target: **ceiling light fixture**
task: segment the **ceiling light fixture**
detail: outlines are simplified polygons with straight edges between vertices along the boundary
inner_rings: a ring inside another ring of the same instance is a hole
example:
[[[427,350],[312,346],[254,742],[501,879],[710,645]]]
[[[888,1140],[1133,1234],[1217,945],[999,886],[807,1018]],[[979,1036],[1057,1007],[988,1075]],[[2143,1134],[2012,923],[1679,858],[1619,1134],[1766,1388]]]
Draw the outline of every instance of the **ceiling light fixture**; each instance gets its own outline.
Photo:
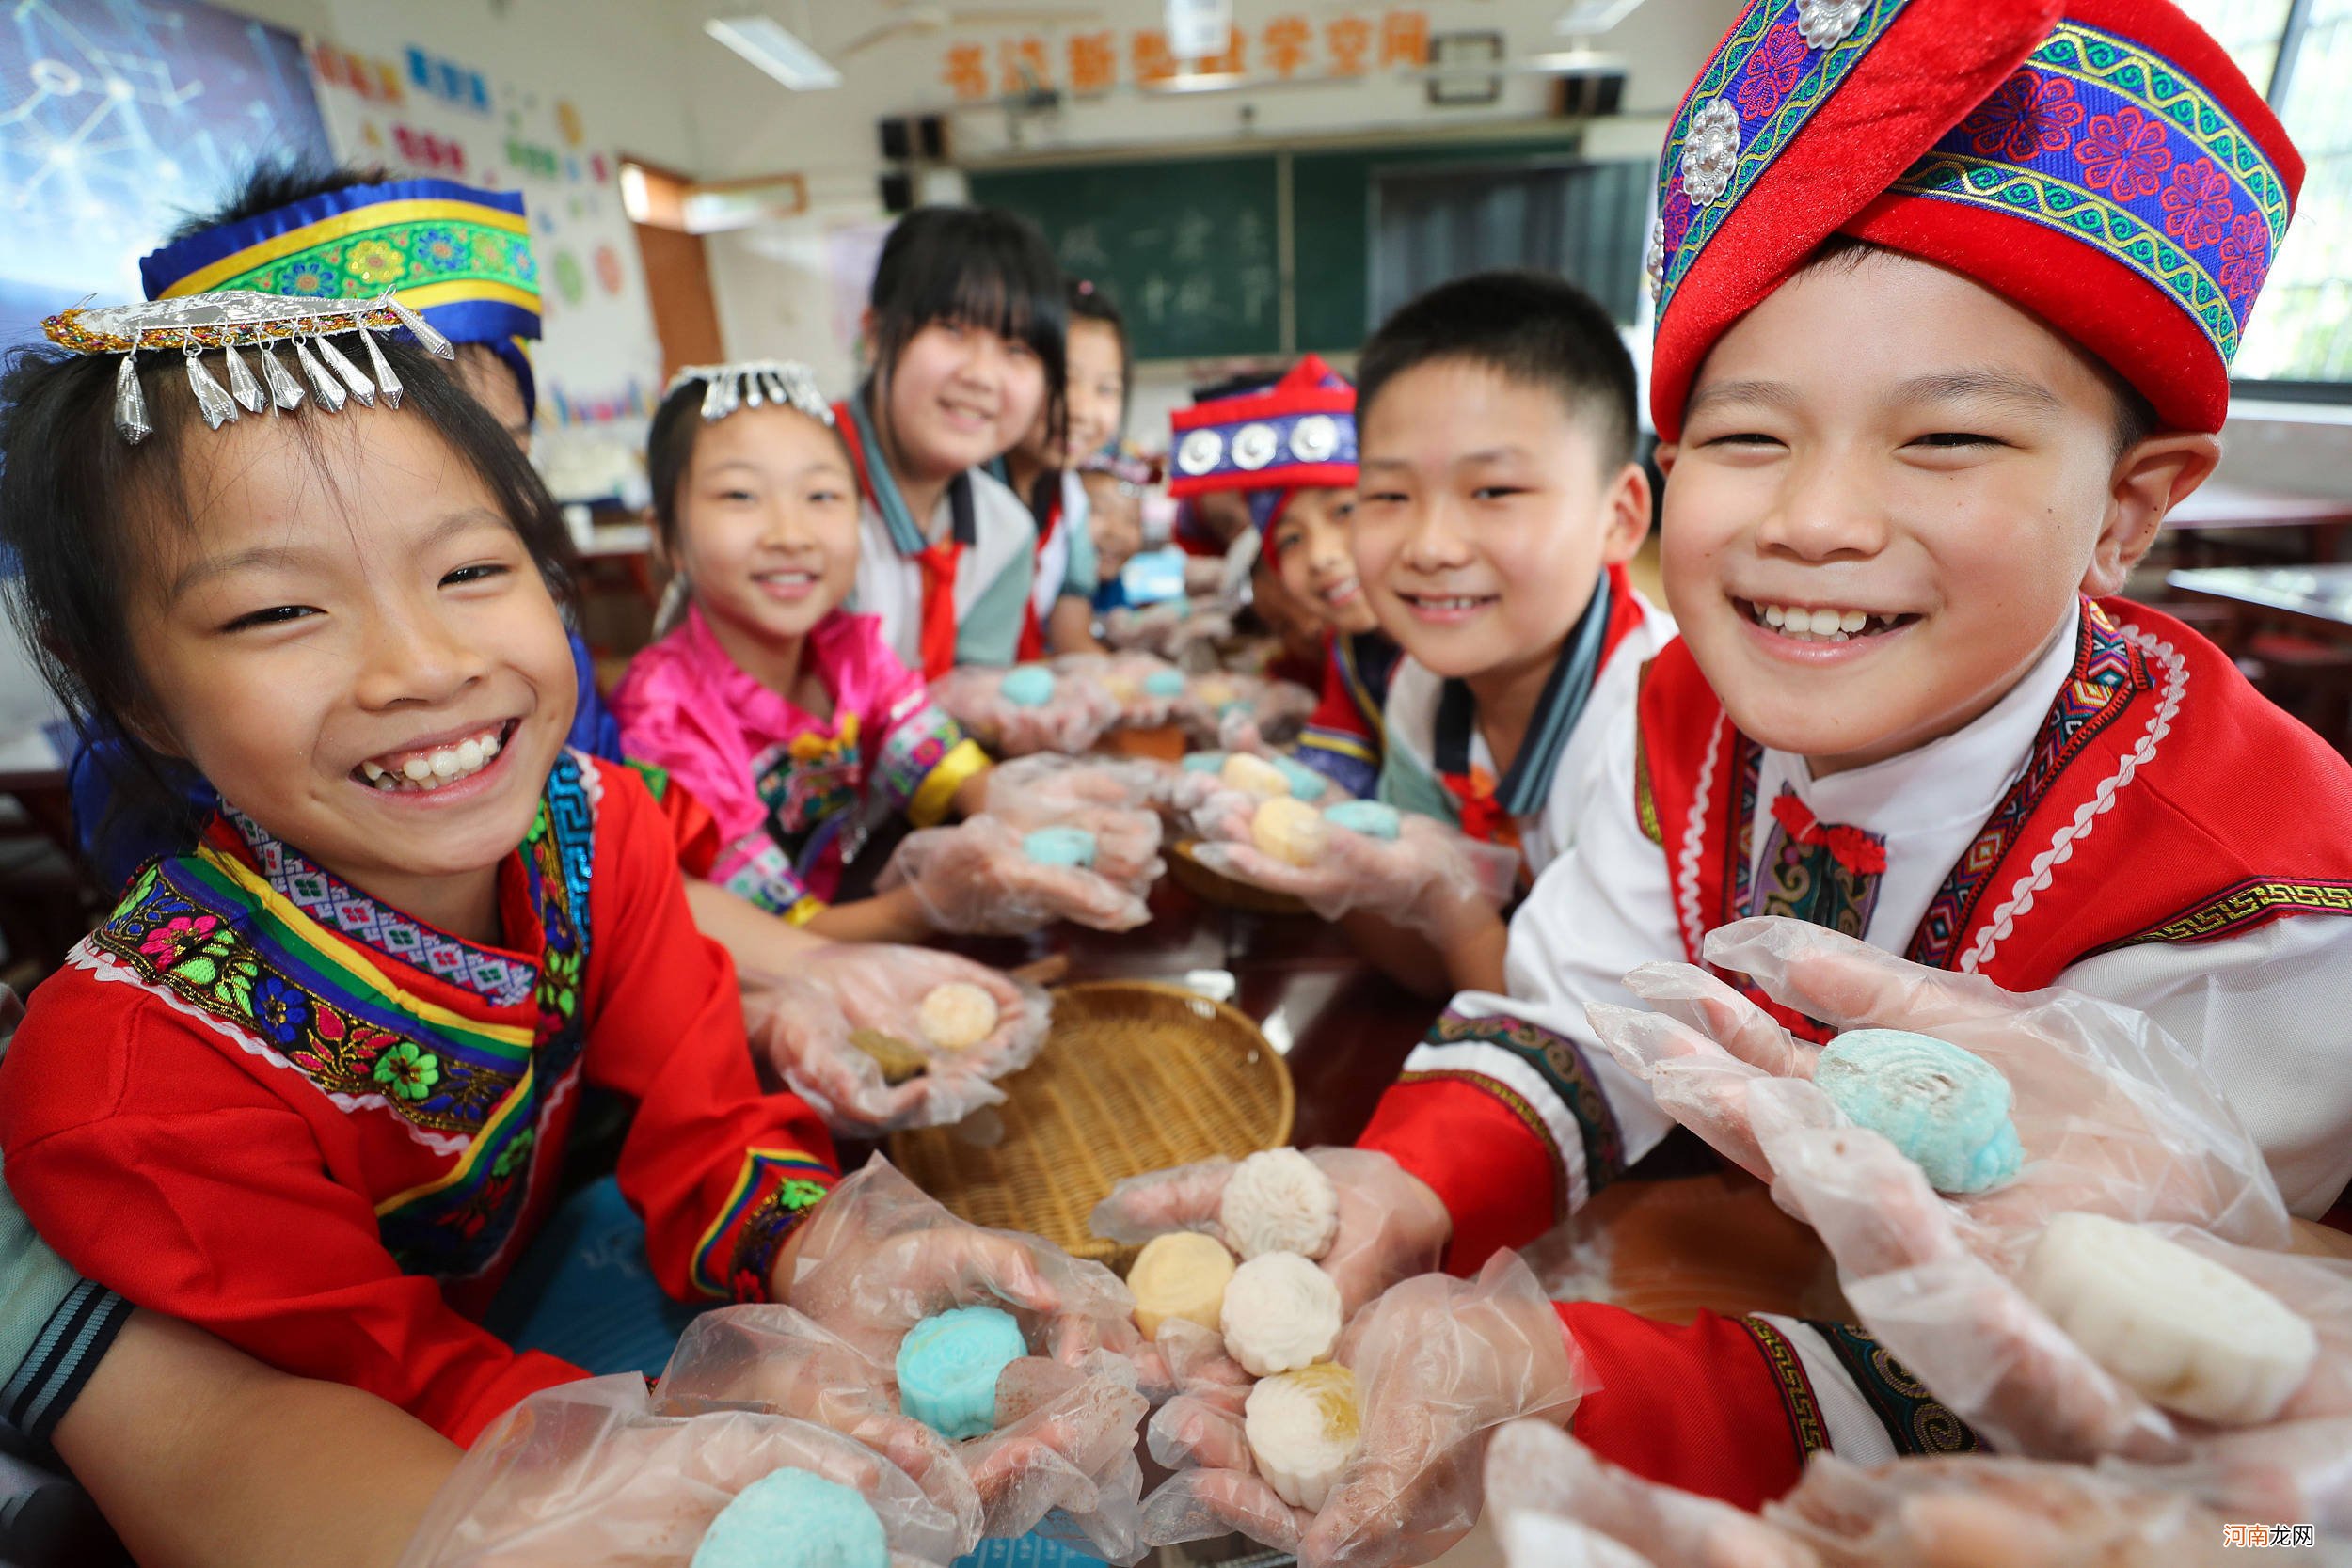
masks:
[[[842,73],[806,43],[766,15],[748,15],[709,20],[704,24],[707,35],[791,90],[820,90],[842,86]]]

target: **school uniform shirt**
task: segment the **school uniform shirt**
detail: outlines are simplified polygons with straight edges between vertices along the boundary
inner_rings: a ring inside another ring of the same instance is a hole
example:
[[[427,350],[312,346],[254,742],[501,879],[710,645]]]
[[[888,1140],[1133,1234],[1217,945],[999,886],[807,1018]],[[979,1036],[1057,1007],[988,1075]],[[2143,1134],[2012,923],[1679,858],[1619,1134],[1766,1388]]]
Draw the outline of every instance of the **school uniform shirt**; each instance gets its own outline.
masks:
[[[802,657],[831,700],[830,712],[814,715],[741,670],[723,648],[698,606],[691,605],[680,626],[635,657],[612,700],[625,748],[633,759],[660,767],[714,816],[719,845],[707,879],[774,913],[803,922],[827,906],[874,823],[897,815],[928,828],[946,817],[961,784],[989,765],[986,755],[930,697],[923,680],[887,647],[876,617],[835,610],[810,629]]]
[[[1046,657],[1045,636],[1053,611],[1062,598],[1074,598],[1091,608],[1100,588],[1098,556],[1090,533],[1090,503],[1077,472],[1055,469],[1040,475],[1029,503],[1038,542],[1030,598],[1018,649],[1023,661]]]
[[[0,1420],[43,1449],[132,1313],[130,1302],[85,1278],[40,1239],[8,1187],[0,1183]]]
[[[1476,701],[1463,681],[1440,678],[1408,656],[1402,657],[1389,686],[1377,797],[1397,808],[1437,816],[1479,841],[1514,846],[1522,853],[1524,886],[1575,842],[1585,790],[1608,734],[1631,711],[1643,665],[1674,637],[1673,621],[1635,589],[1622,565],[1612,565],[1565,641],[1514,764],[1501,777],[1476,721]]]
[[[1294,750],[1296,759],[1359,798],[1369,798],[1375,792],[1385,752],[1385,707],[1395,673],[1404,656],[1386,633],[1375,631],[1330,636],[1318,705]]]
[[[35,994],[0,1073],[0,1134],[8,1182],[35,1227],[71,1267],[138,1303],[194,1323],[291,1373],[351,1384],[400,1406],[461,1444],[529,1392],[586,1374],[555,1357],[510,1349],[475,1321],[553,1202],[565,1137],[583,1084],[610,1087],[638,1103],[617,1168],[620,1190],[644,1219],[651,1273],[673,1297],[760,1300],[785,1239],[836,1179],[825,1126],[796,1096],[759,1092],[726,955],[695,930],[683,897],[670,828],[635,773],[567,751],[551,769],[532,830],[497,872],[503,945],[478,944],[432,928],[362,894],[227,808],[194,852],[151,865],[110,917]]]
[[[1590,1003],[1638,1006],[1621,977],[1643,962],[1700,958],[1706,932],[1747,915],[1788,915],[1840,930],[1930,967],[1981,974],[2012,992],[2063,986],[2146,1014],[2199,1058],[2261,1147],[2292,1211],[2321,1215],[2352,1176],[2352,1060],[2343,1051],[2352,1002],[2352,767],[2249,688],[2225,656],[2176,622],[2128,601],[2085,602],[2026,674],[1967,727],[1897,757],[1816,780],[1801,757],[1762,748],[1734,729],[1680,641],[1652,662],[1634,713],[1610,735],[1582,837],[1538,882],[1510,925],[1506,995],[1457,995],[1382,1101],[1361,1142],[1389,1151],[1438,1192],[1454,1219],[1454,1267],[1537,1236],[1655,1145],[1672,1124],[1645,1089],[1599,1047],[1584,1018]],[[1775,1007],[1783,1022],[1817,1039],[1819,1027]]]
[[[932,680],[957,665],[1008,665],[1015,662],[1034,574],[1036,530],[1028,509],[1007,486],[982,470],[968,470],[952,480],[929,520],[913,519],[883,458],[862,396],[835,404],[836,425],[850,447],[861,491],[860,555],[850,609],[878,618],[885,642],[901,662]]]

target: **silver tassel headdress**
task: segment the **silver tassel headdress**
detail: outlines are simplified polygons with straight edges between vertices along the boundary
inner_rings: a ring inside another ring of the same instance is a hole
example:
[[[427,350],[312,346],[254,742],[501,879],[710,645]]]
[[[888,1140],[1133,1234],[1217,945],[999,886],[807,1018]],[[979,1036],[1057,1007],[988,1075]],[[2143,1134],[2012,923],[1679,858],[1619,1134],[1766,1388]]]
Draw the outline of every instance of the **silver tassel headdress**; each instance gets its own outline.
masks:
[[[405,328],[425,351],[443,359],[455,356],[448,340],[389,293],[369,301],[273,295],[250,291],[219,291],[126,306],[69,309],[44,321],[49,339],[76,353],[121,355],[116,384],[115,420],[125,440],[135,443],[152,432],[135,366],[138,354],[181,351],[190,386],[207,425],[215,430],[246,413],[294,410],[306,397],[302,382],[278,359],[274,347],[286,343],[322,407],[335,413],[352,397],[371,406],[379,395],[396,409],[405,388],[379,348],[377,336]],[[332,340],[358,333],[370,365],[364,372]],[[204,353],[220,350],[227,388],[203,364]],[[260,363],[259,375],[238,351],[247,349]]]
[[[742,407],[755,408],[769,403],[788,406],[829,426],[834,422],[833,411],[819,391],[813,370],[803,362],[764,359],[684,367],[673,377],[663,391],[665,399],[691,382],[702,382],[706,388],[700,411],[705,421],[720,420]]]

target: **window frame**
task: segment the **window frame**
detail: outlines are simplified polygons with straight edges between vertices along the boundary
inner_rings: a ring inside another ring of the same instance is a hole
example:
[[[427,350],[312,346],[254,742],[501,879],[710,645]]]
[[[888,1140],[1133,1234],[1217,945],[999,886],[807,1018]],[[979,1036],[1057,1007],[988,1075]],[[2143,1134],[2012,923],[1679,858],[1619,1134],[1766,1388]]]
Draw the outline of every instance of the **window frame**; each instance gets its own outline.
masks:
[[[2287,97],[2313,14],[2315,0],[2289,0],[2268,81],[2264,87],[2264,98],[2283,125]],[[2304,404],[2352,404],[2352,380],[2259,379],[2232,376],[2233,401],[2238,398]]]

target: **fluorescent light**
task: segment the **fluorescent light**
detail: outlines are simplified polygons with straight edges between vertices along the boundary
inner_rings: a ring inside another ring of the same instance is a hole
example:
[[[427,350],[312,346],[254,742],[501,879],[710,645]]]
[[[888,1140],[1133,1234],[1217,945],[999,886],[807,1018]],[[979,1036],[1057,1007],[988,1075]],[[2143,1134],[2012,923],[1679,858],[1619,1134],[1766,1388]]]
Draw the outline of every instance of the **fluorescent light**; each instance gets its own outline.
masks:
[[[1208,72],[1191,72],[1187,71],[1148,84],[1145,90],[1154,92],[1176,93],[1200,93],[1229,90],[1243,84],[1247,79],[1244,74],[1231,71]]]
[[[1575,0],[1554,24],[1554,33],[1565,35],[1590,35],[1609,31],[1642,4],[1644,0]]]
[[[791,90],[812,90],[837,87],[844,81],[839,71],[807,44],[764,14],[708,20],[704,26],[707,35]]]

